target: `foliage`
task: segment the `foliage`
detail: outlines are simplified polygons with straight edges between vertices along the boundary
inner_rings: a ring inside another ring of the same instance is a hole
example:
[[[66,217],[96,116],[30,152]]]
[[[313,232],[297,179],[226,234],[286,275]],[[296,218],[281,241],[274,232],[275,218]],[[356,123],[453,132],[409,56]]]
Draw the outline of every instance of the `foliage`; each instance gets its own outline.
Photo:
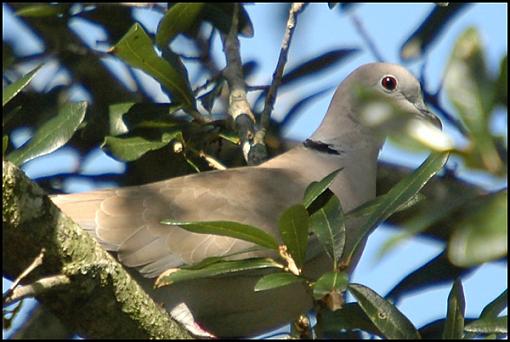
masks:
[[[231,119],[225,115],[228,91],[225,78],[212,53],[214,37],[228,34],[237,12],[239,34],[249,38],[256,33],[244,5],[210,3],[176,4],[167,9],[154,5],[154,12],[164,12],[156,32],[151,32],[134,19],[135,7],[117,4],[92,5],[76,4],[17,4],[10,5],[27,26],[34,30],[44,45],[43,53],[24,57],[13,48],[14,42],[3,41],[3,78],[10,81],[3,91],[3,156],[19,165],[52,152],[65,145],[74,149],[84,161],[98,146],[109,155],[126,163],[126,173],[114,177],[119,186],[152,181],[209,169],[215,160],[229,167],[243,165],[239,133]],[[484,263],[495,262],[507,256],[507,189],[491,192],[471,190],[459,193],[444,193],[436,200],[425,198],[424,188],[446,163],[447,153],[434,152],[420,167],[371,202],[344,214],[340,200],[327,189],[337,173],[309,185],[301,203],[282,213],[279,223],[282,245],[278,246],[279,237],[272,237],[258,228],[231,222],[166,222],[195,232],[228,235],[277,251],[280,258],[228,261],[218,258],[162,275],[158,285],[255,269],[275,269],[260,279],[254,291],[266,291],[296,282],[307,283],[318,308],[315,332],[317,337],[337,336],[360,329],[372,335],[389,338],[454,338],[499,336],[507,334],[507,317],[500,315],[507,302],[506,290],[489,303],[478,318],[464,318],[464,308],[469,299],[464,297],[460,277]],[[490,72],[485,60],[483,41],[474,26],[458,38],[444,73],[446,93],[456,112],[443,118],[464,136],[469,144],[450,148],[451,154],[470,168],[501,178],[507,173],[507,141],[493,134],[489,126],[497,108],[507,109],[507,56],[503,58],[496,74]],[[443,253],[407,276],[384,297],[363,285],[349,283],[346,270],[356,249],[345,250],[345,222],[354,218],[364,218],[363,232],[366,237],[383,221],[404,216],[399,222],[403,232],[386,249],[416,234],[431,234],[446,245]],[[392,302],[404,295],[446,281],[452,283],[447,315],[440,321],[418,328]],[[453,3],[449,6],[437,6],[402,46],[400,53],[404,60],[423,59],[432,44],[467,5]],[[350,48],[335,48],[302,62],[283,75],[281,88],[301,85],[305,79],[329,70],[359,50]],[[310,236],[314,236],[332,260],[332,269],[318,279],[309,279],[300,272],[312,242]],[[81,19],[105,29],[110,50],[101,52],[89,46],[68,27],[72,19]],[[271,153],[281,152],[281,130],[307,102],[325,93],[323,88],[292,103],[280,124],[272,119],[266,141]],[[49,62],[55,62],[69,73],[70,80],[63,86],[46,87],[46,91],[31,87],[31,82]],[[135,94],[102,62],[103,58],[115,58],[124,62],[137,89]],[[157,81],[170,101],[156,104],[133,69],[139,70]],[[12,137],[22,126],[31,129],[31,139],[21,147],[14,148]],[[70,91],[78,83],[90,100],[79,102],[71,101]],[[243,61],[244,79],[255,71],[258,61]],[[343,304],[342,294],[348,290],[357,301]],[[81,175],[77,172],[52,177],[62,181]],[[441,106],[436,97],[425,93],[425,97],[435,107]],[[347,6],[328,3],[331,10],[345,11]],[[95,175],[93,181],[111,179],[110,175]],[[432,232],[435,226],[447,231],[446,236]],[[187,50],[183,53],[179,41],[183,36],[186,41]],[[264,87],[256,105],[266,97],[268,87]],[[448,174],[441,181],[450,183],[454,175]]]

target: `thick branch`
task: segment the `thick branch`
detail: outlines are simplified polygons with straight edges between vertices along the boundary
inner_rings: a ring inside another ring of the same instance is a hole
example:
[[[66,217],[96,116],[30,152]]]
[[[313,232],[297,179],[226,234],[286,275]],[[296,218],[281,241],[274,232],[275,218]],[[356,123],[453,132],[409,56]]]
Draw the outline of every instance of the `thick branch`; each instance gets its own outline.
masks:
[[[70,219],[61,213],[38,186],[32,182],[17,168],[9,162],[3,161],[3,275],[13,280],[33,261],[35,256],[44,248],[45,252],[43,263],[29,274],[21,283],[25,284],[58,274],[68,277],[71,283],[67,286],[59,286],[57,290],[41,293],[35,297],[46,306],[68,326],[84,337],[103,338],[184,338],[189,336],[163,309],[153,302],[150,298],[128,274],[118,262],[98,245],[92,238]]]
[[[222,38],[226,60],[226,66],[223,73],[229,87],[229,114],[233,119],[240,137],[245,160],[250,165],[257,164],[267,159],[267,151],[263,142],[259,142],[258,146],[254,146],[255,128],[255,117],[246,96],[246,89],[242,67],[242,63],[240,53],[239,40],[237,36],[239,16],[239,5],[235,4],[231,28],[228,35],[222,34]]]

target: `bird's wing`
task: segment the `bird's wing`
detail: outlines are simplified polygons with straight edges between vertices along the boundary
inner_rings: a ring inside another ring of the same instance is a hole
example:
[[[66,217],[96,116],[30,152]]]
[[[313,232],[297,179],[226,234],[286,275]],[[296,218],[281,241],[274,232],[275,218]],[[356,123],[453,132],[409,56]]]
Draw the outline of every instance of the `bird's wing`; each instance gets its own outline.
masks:
[[[85,228],[93,232],[104,247],[117,252],[120,260],[125,265],[138,268],[141,273],[148,277],[156,276],[166,269],[200,261],[207,257],[224,255],[241,251],[253,245],[237,239],[214,235],[191,233],[179,227],[159,224],[161,220],[168,219],[183,221],[235,221],[257,226],[278,237],[276,224],[279,216],[285,208],[302,200],[304,191],[309,182],[297,172],[286,169],[274,169],[251,167],[240,168],[196,174],[167,180],[140,186],[96,191],[86,193],[51,197],[53,201],[64,212]]]

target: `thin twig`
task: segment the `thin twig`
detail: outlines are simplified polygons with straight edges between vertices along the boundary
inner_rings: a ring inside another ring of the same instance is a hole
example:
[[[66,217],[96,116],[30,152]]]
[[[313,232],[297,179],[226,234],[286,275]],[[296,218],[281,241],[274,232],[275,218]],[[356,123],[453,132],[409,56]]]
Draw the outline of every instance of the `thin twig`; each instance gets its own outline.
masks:
[[[279,58],[278,59],[277,65],[273,74],[273,79],[265,100],[264,108],[261,117],[261,125],[263,130],[267,130],[269,128],[270,120],[270,116],[273,109],[277,93],[277,90],[282,80],[284,68],[287,61],[290,44],[295,31],[297,15],[304,9],[306,3],[292,3],[290,7],[285,33],[282,41]]]
[[[57,275],[40,279],[28,285],[17,287],[7,296],[4,296],[3,301],[3,305],[6,306],[23,299],[29,297],[34,297],[61,286],[69,285],[71,281],[69,277],[65,275]]]
[[[11,291],[15,289],[21,280],[22,280],[36,268],[42,264],[44,256],[45,250],[46,249],[42,248],[40,253],[36,256],[32,262],[21,274],[12,284],[10,289]]]
[[[366,43],[369,49],[373,55],[375,59],[379,62],[384,62],[384,58],[383,58],[381,53],[378,50],[375,44],[370,37],[368,33],[365,29],[361,21],[355,14],[351,12],[350,15],[351,21],[352,19],[353,24],[360,35]]]
[[[211,168],[219,170],[225,170],[228,168],[227,167],[213,157],[206,153],[202,150],[199,151],[194,149],[190,147],[187,147],[188,150],[190,150],[201,158],[205,160]]]

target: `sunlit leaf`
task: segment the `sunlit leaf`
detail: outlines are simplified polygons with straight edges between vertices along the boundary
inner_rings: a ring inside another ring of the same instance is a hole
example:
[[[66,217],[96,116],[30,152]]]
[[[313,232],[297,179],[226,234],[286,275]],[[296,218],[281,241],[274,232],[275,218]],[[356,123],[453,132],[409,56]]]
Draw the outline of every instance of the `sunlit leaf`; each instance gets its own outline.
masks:
[[[77,130],[84,119],[87,106],[87,102],[81,102],[77,103],[65,103],[59,110],[58,115],[45,122],[35,133],[29,141],[19,148],[8,155],[6,158],[18,166],[37,157],[51,153],[64,145],[69,141]]]
[[[332,172],[325,177],[320,181],[316,182],[312,182],[307,188],[304,195],[303,203],[306,208],[309,208],[312,203],[332,184],[336,176],[342,169],[342,167]]]
[[[304,263],[307,246],[309,225],[309,215],[305,208],[302,204],[297,204],[285,210],[280,217],[278,221],[278,225],[283,243],[287,246],[287,250],[294,260],[299,269]]]
[[[470,323],[465,326],[464,328],[466,332],[482,334],[508,334],[508,316],[503,316],[501,317],[497,317],[489,319],[490,318],[484,319],[480,319]]]
[[[484,308],[481,313],[480,318],[494,318],[498,316],[508,305],[508,301],[507,290],[506,288],[501,294]]]
[[[276,273],[272,273],[264,276],[259,279],[255,285],[255,292],[268,290],[289,285],[298,282],[303,282],[304,279],[293,274],[288,272],[278,272]]]
[[[379,224],[385,220],[403,205],[413,198],[423,187],[444,165],[448,158],[448,153],[432,153],[423,164],[411,174],[404,178],[381,198],[381,202],[377,207],[366,219],[360,229],[355,241],[350,250],[344,252],[347,262],[350,262],[358,246]]]
[[[221,275],[227,275],[240,272],[252,270],[259,270],[271,268],[278,268],[283,269],[282,265],[269,258],[255,258],[251,259],[216,262],[199,269],[173,269],[163,272],[156,281],[156,287],[164,286],[179,282],[198,279],[208,278]]]
[[[37,18],[55,16],[65,13],[69,7],[69,4],[39,4],[35,5],[29,5],[22,8],[16,11],[15,15],[22,17],[32,17]]]
[[[132,67],[140,69],[156,79],[160,84],[170,91],[170,92],[177,101],[183,104],[185,108],[194,108],[195,104],[193,95],[186,78],[178,67],[175,67],[166,60],[158,56],[155,51],[152,40],[137,22],[117,44],[110,49],[110,52],[117,56]]]
[[[42,65],[40,65],[34,69],[21,78],[15,82],[9,85],[3,89],[3,98],[2,105],[4,106],[13,98],[23,89],[28,85]]]
[[[372,322],[387,339],[419,339],[420,335],[409,319],[405,316],[392,304],[367,287],[359,284],[349,284],[348,289],[357,300],[360,306]]]
[[[261,229],[253,226],[229,221],[216,221],[192,222],[190,221],[186,222],[166,219],[161,222],[163,224],[178,226],[183,229],[196,233],[207,234],[212,234],[226,236],[254,243],[260,246],[272,249],[277,250],[278,244],[274,237],[273,237]]]
[[[448,297],[448,305],[446,321],[444,326],[442,338],[444,339],[462,339],[464,332],[464,322],[465,302],[463,288],[460,278],[455,280],[455,281]]]
[[[322,246],[333,261],[334,263],[334,268],[336,268],[337,262],[341,258],[345,243],[345,223],[344,216],[338,197],[332,195],[326,204],[310,216],[310,227],[317,237]]]

